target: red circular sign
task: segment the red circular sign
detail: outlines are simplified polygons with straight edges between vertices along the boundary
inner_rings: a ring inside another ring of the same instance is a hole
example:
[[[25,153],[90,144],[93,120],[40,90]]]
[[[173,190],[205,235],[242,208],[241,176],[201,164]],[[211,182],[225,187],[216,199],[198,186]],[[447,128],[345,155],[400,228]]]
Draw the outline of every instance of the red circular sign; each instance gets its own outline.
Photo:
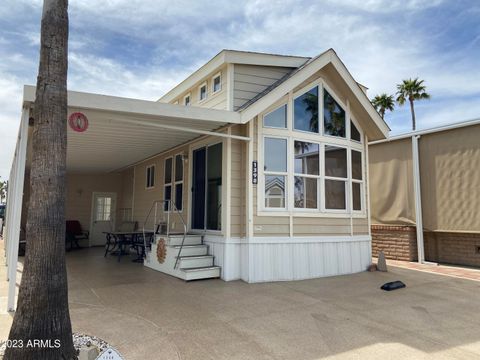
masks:
[[[88,126],[88,119],[83,113],[77,112],[70,114],[68,121],[69,125],[74,131],[79,132],[83,132],[87,130]]]

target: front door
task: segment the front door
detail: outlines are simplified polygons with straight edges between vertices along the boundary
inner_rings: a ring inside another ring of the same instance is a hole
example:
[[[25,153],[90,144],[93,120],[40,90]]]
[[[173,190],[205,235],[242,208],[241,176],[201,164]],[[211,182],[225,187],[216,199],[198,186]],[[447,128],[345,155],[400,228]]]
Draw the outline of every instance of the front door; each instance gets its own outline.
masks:
[[[90,241],[90,246],[104,245],[106,240],[104,232],[109,231],[114,231],[115,227],[116,193],[104,193],[94,192],[92,200],[92,219],[90,235],[89,237]]]
[[[200,148],[193,151],[193,160],[192,197],[193,201],[192,206],[192,229],[201,230],[221,230],[222,194],[222,143]]]

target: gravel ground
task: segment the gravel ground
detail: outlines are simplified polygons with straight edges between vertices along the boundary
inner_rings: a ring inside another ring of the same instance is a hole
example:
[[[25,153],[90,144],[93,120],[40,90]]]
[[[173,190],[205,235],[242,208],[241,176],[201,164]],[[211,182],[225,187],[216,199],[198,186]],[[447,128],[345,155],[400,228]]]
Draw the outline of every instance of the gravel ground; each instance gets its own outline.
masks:
[[[74,346],[78,353],[82,347],[97,347],[99,355],[101,353],[109,347],[109,344],[103,340],[97,337],[84,334],[80,333],[73,333],[73,338]],[[3,358],[6,348],[6,341],[0,341],[0,359],[4,359]]]

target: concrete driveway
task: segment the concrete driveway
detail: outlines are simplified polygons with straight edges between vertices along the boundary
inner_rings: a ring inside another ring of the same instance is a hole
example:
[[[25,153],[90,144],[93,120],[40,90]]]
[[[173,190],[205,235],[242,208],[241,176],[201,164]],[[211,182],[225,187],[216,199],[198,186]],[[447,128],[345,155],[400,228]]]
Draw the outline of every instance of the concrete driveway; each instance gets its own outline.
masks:
[[[186,283],[180,280],[146,268],[125,258],[119,264],[114,257],[104,259],[102,249],[85,249],[68,254],[71,314],[74,331],[95,335],[108,341],[128,359],[349,359],[480,359],[480,282],[391,267],[388,273],[366,273],[294,282],[247,284],[241,281],[227,282],[210,280]],[[408,288],[390,292],[380,291],[381,284],[394,280],[403,280]],[[4,338],[8,333],[8,315],[2,315],[0,333]],[[1,296],[7,296],[2,283]]]

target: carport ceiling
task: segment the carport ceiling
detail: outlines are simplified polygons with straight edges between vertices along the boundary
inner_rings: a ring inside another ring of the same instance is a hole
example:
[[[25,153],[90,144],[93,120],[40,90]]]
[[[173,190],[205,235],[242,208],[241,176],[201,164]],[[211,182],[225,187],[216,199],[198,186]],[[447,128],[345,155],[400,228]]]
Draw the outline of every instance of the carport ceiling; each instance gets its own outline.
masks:
[[[116,171],[201,136],[201,134],[189,131],[214,131],[226,125],[233,123],[240,123],[240,119],[237,113],[221,110],[216,110],[181,106],[162,103],[75,92],[69,92],[69,105],[68,114],[75,112],[81,112],[87,116],[89,123],[88,129],[83,132],[76,132],[68,126],[67,168],[68,172],[83,173],[104,173]],[[24,102],[32,107],[34,96],[34,87],[25,87]],[[145,123],[166,126],[166,127],[145,126]],[[173,129],[168,127],[180,127],[186,130]]]

